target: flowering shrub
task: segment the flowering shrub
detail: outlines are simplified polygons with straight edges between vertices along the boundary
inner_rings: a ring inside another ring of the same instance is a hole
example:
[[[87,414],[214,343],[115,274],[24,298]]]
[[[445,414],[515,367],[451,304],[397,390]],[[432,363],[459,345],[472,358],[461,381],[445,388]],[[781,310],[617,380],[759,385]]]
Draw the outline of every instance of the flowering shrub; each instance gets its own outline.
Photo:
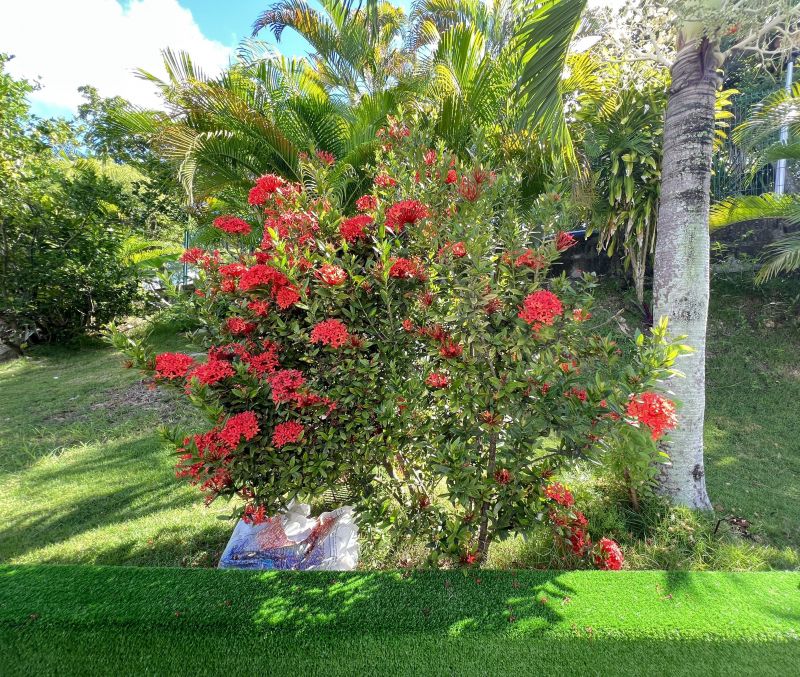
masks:
[[[547,514],[562,543],[583,560],[605,568],[620,568],[623,557],[613,542],[590,543],[584,518],[567,489],[548,480],[561,464],[582,458],[605,459],[622,445],[655,450],[654,440],[675,424],[670,403],[651,390],[666,375],[680,348],[667,342],[663,323],[632,347],[627,355],[591,322],[591,278],[576,283],[550,273],[560,253],[574,244],[574,237],[528,222],[516,197],[517,176],[461,163],[442,148],[432,149],[395,120],[382,137],[372,188],[355,200],[356,214],[338,202],[337,191],[325,190],[336,159],[317,154],[303,164],[318,193],[271,175],[260,178],[249,193],[250,214],[220,216],[214,223],[229,235],[233,246],[223,252],[188,249],[184,259],[199,268],[198,306],[206,327],[207,355],[201,359],[174,353],[151,357],[139,347],[133,351],[159,383],[180,388],[212,420],[210,431],[176,438],[180,456],[178,471],[211,499],[241,496],[245,521],[260,522],[295,498],[309,499],[344,483],[350,488],[364,535],[425,538],[434,564],[440,557],[469,564],[483,562],[491,540],[530,529]],[[251,231],[263,233],[260,246],[252,251],[236,246],[236,238]]]

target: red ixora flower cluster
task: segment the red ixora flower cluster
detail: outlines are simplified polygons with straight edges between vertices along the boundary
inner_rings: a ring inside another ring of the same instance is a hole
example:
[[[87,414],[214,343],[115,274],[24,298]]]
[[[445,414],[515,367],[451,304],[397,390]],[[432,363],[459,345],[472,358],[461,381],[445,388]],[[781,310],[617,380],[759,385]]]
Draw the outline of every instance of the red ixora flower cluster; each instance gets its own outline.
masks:
[[[331,166],[335,163],[336,159],[334,155],[327,151],[321,150],[316,151],[316,156],[321,162],[323,164],[327,166]]]
[[[326,263],[321,266],[319,270],[315,271],[315,276],[326,284],[332,286],[338,286],[344,283],[347,278],[347,274],[345,270],[340,267],[333,264]]]
[[[378,204],[377,198],[372,195],[367,194],[359,198],[355,201],[355,205],[358,210],[363,212],[375,210],[377,208]]]
[[[333,348],[338,348],[344,346],[351,338],[345,325],[340,321],[336,319],[328,319],[315,325],[311,332],[310,336],[312,342],[328,345]]]
[[[276,192],[284,190],[288,185],[285,179],[273,174],[268,174],[259,178],[249,193],[248,200],[249,204],[256,206],[262,205],[272,198]]]
[[[351,244],[360,239],[366,239],[367,235],[366,228],[374,223],[373,217],[366,214],[360,214],[343,220],[339,227],[340,234],[344,240]]]
[[[260,431],[256,414],[250,410],[230,417],[221,428],[216,427],[205,433],[187,437],[179,451],[180,455],[176,468],[176,477],[190,478],[192,485],[200,485],[200,490],[207,494],[205,502],[210,503],[218,493],[232,482],[228,467],[241,442],[252,440]]]
[[[304,428],[302,424],[292,421],[288,421],[275,426],[273,433],[272,440],[273,444],[276,448],[280,448],[288,444],[297,442],[303,434]]]
[[[421,281],[427,280],[427,274],[421,262],[417,259],[411,259],[400,257],[389,259],[389,276],[393,278],[410,280],[415,279]]]
[[[574,498],[572,494],[563,484],[556,482],[548,485],[545,489],[545,496],[559,505],[568,508],[574,506]]]
[[[588,521],[584,514],[580,511],[572,509],[575,503],[573,495],[563,484],[557,482],[548,485],[544,491],[545,497],[553,502],[556,506],[550,508],[548,516],[558,539],[566,546],[573,555],[584,558],[592,556],[592,560],[597,567],[602,569],[617,570],[621,569],[624,559],[619,545],[610,538],[602,538],[594,548],[587,531],[588,527]]]
[[[228,215],[224,215],[214,219],[213,224],[216,228],[230,234],[236,234],[247,235],[252,232],[251,226],[245,221],[237,217]]]
[[[556,238],[556,247],[557,251],[562,252],[570,248],[575,245],[577,241],[570,233],[562,231],[563,232],[559,232]]]
[[[171,380],[185,377],[189,370],[194,364],[194,360],[191,356],[181,353],[163,353],[156,356],[155,361],[155,371],[157,377]]]
[[[429,211],[427,207],[420,202],[415,200],[404,200],[395,203],[387,210],[385,218],[386,229],[393,233],[398,234],[402,232],[406,226],[412,226],[420,220],[429,216]]]
[[[449,379],[447,375],[441,373],[435,372],[431,372],[426,380],[426,384],[430,387],[436,389],[441,389],[446,388],[449,384]]]
[[[257,325],[253,322],[249,322],[240,317],[230,317],[226,319],[225,324],[227,331],[234,335],[245,335],[251,333],[256,329]]]
[[[210,358],[208,361],[196,367],[187,374],[187,381],[196,380],[206,385],[214,385],[227,378],[232,377],[235,373],[230,363],[224,360]]]
[[[527,249],[515,258],[514,265],[516,268],[525,267],[535,270],[540,270],[546,267],[547,263],[545,257],[531,249]]]
[[[551,292],[546,290],[539,290],[525,297],[518,316],[526,322],[531,325],[534,331],[538,331],[543,325],[552,325],[555,318],[563,313],[563,305],[557,296]]]
[[[627,408],[627,415],[650,428],[652,440],[657,440],[668,430],[674,429],[677,425],[676,410],[674,403],[670,400],[654,392],[646,392],[630,399]]]

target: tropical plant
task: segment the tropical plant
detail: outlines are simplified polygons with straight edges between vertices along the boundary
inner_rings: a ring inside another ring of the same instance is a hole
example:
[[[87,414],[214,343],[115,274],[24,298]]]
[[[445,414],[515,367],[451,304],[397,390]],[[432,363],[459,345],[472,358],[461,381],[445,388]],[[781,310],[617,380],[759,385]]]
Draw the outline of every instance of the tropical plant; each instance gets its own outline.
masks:
[[[800,160],[800,83],[795,83],[790,91],[780,90],[769,95],[759,104],[755,106],[747,120],[734,130],[733,139],[752,157],[751,176],[767,164],[780,160]],[[726,199],[712,206],[710,220],[711,230],[742,222],[760,219],[780,219],[794,225],[800,225],[800,193],[779,194],[768,193],[757,196],[739,196]],[[763,264],[756,276],[756,282],[762,283],[782,273],[797,270],[800,266],[800,234],[792,233],[767,245],[763,258]],[[788,137],[785,143],[777,139],[782,129],[786,129]]]
[[[253,36],[265,29],[271,30],[279,43],[286,28],[294,30],[311,46],[310,69],[318,83],[335,98],[343,98],[355,106],[364,94],[377,94],[391,88],[413,69],[414,53],[403,49],[403,34],[407,24],[407,18],[403,9],[390,3],[371,0],[356,3],[352,0],[321,0],[319,9],[313,8],[302,0],[283,0],[273,5],[258,17],[253,26]]]
[[[427,542],[432,560],[482,564],[492,540],[528,530],[545,514],[574,565],[593,561],[606,568],[619,568],[622,556],[608,542],[590,543],[587,524],[567,489],[548,480],[556,468],[577,458],[601,459],[622,444],[651,452],[645,474],[659,456],[653,442],[672,426],[674,405],[652,391],[681,349],[664,341],[664,324],[630,347],[627,356],[591,322],[589,283],[548,278],[548,268],[575,240],[529,221],[519,207],[517,177],[513,171],[496,174],[479,163],[466,163],[395,120],[384,132],[371,191],[358,198],[354,215],[334,195],[315,192],[334,168],[325,157],[303,161],[304,184],[292,184],[274,174],[261,177],[250,192],[246,218],[223,214],[215,224],[229,239],[223,250],[189,249],[183,258],[200,267],[200,306],[208,352],[203,362],[181,352],[154,355],[117,333],[111,337],[162,384],[176,386],[207,414],[214,428],[198,435],[170,434],[179,447],[178,473],[199,486],[209,498],[240,496],[246,504],[238,513],[248,522],[259,523],[294,499],[313,497],[346,483],[364,534]],[[253,251],[241,238],[260,233],[260,245]]]

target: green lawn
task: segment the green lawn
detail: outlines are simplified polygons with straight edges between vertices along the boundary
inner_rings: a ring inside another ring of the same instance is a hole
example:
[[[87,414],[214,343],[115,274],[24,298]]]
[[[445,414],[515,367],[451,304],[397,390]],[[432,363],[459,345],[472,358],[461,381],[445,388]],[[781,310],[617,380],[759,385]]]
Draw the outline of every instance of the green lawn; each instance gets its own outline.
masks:
[[[0,566],[0,654],[7,658],[4,674],[195,674],[354,675],[377,674],[419,675],[600,674],[629,675],[788,675],[800,664],[800,575],[794,573],[560,572],[483,572],[353,573],[255,572],[108,567]]]
[[[31,358],[0,365],[0,507],[0,562],[33,562],[214,566],[232,527],[216,518],[230,509],[223,504],[205,510],[198,491],[173,477],[174,458],[168,445],[162,443],[157,430],[161,423],[193,422],[191,408],[161,391],[149,391],[136,371],[122,369],[120,356],[106,347],[90,346],[79,350],[36,348]],[[173,347],[175,339],[159,339],[165,349]]]
[[[144,387],[137,372],[121,368],[121,357],[106,347],[90,346],[79,349],[36,348],[28,358],[0,366],[0,563],[77,563],[173,566],[214,566],[232,528],[232,522],[218,519],[230,511],[224,502],[205,509],[196,490],[173,478],[173,454],[160,440],[156,428],[162,423],[194,423],[192,410],[182,401]],[[697,552],[709,547],[708,526],[705,539],[695,539],[697,524],[665,521],[659,533],[634,550],[628,538],[632,567],[749,569],[771,567],[796,567],[800,550],[800,418],[796,414],[800,393],[800,338],[795,300],[800,294],[799,282],[776,282],[763,292],[740,280],[736,284],[717,280],[714,284],[709,332],[707,475],[709,492],[721,516],[733,515],[750,520],[753,539],[723,544],[711,555]],[[491,560],[501,567],[540,562],[542,558],[521,556],[517,544],[506,541]],[[602,504],[595,506],[593,521],[608,516],[610,529],[616,528],[610,511]],[[178,338],[157,336],[160,349],[176,349]]]

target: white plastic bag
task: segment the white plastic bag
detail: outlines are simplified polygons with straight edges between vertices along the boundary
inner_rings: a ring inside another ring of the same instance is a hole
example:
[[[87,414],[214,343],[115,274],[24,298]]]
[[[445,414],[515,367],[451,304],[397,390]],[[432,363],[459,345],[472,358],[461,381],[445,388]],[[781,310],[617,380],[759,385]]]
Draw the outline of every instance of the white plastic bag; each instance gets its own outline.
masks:
[[[352,507],[345,506],[331,512],[323,513],[316,518],[309,517],[311,506],[293,501],[286,510],[258,525],[249,525],[239,520],[220,560],[219,568],[323,570],[345,571],[354,569],[359,561],[358,528],[354,521]]]

